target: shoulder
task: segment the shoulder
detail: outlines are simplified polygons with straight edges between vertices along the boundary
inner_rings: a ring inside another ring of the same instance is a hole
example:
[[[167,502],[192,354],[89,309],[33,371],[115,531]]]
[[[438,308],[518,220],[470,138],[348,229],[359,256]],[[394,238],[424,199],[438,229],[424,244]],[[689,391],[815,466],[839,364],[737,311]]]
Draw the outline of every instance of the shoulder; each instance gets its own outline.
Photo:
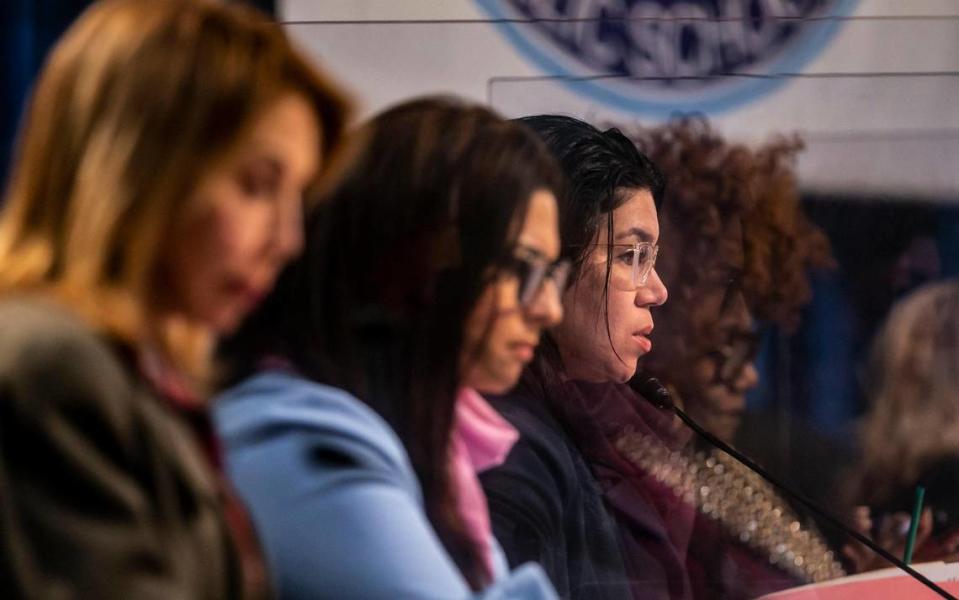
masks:
[[[506,418],[520,433],[520,438],[506,461],[528,461],[536,456],[536,462],[556,471],[559,476],[574,476],[576,458],[578,454],[573,443],[568,434],[543,403],[519,394],[491,398],[490,404]]]
[[[264,448],[269,445],[288,447],[292,444],[313,452],[326,453],[333,462],[397,472],[413,473],[403,445],[391,427],[372,409],[350,394],[340,389],[314,382],[295,374],[277,370],[267,370],[247,379],[216,397],[213,408],[215,424],[230,453],[241,453],[254,447]]]
[[[73,358],[89,355],[112,355],[107,343],[79,318],[53,302],[39,298],[23,299],[6,299],[0,300],[0,357],[4,364],[46,364],[65,354]]]
[[[490,398],[489,403],[517,429],[526,443],[543,451],[564,454],[563,450],[572,444],[570,439],[560,424],[541,401],[518,394],[510,394]]]
[[[39,299],[2,299],[0,303],[0,381],[6,389],[5,396],[22,408],[37,411],[55,407],[60,408],[73,404],[89,408],[92,399],[104,406],[117,404],[116,400],[122,400],[131,385],[130,375],[106,340],[80,319],[52,302]]]
[[[480,475],[483,485],[491,495],[503,494],[513,496],[518,488],[525,489],[528,493],[542,496],[541,500],[551,503],[577,495],[581,487],[581,470],[577,462],[582,460],[567,433],[542,403],[518,394],[492,398],[490,402],[520,433],[520,437],[502,465]]]

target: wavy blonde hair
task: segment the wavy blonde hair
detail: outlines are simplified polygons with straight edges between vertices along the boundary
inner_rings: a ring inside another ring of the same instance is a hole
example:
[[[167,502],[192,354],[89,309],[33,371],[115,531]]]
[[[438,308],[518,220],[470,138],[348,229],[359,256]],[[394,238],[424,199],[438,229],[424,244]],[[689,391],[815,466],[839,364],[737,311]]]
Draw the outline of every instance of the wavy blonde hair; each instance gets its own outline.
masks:
[[[261,113],[281,96],[291,92],[302,94],[314,109],[320,124],[324,182],[344,162],[343,142],[350,106],[342,92],[291,45],[281,28],[251,9],[200,0],[112,0],[96,3],[82,15],[52,52],[40,76],[26,112],[0,220],[0,294],[36,292],[59,299],[97,329],[135,346],[154,339],[178,367],[196,376],[207,371],[211,338],[203,328],[188,322],[158,324],[150,313],[159,260],[174,239],[178,224],[193,212],[192,192],[205,174],[241,143]]]
[[[933,283],[923,287],[895,305],[876,338],[871,354],[869,395],[873,403],[862,424],[863,466],[860,492],[865,500],[875,503],[886,501],[894,490],[902,486],[911,486],[936,460],[959,453],[959,281]]]

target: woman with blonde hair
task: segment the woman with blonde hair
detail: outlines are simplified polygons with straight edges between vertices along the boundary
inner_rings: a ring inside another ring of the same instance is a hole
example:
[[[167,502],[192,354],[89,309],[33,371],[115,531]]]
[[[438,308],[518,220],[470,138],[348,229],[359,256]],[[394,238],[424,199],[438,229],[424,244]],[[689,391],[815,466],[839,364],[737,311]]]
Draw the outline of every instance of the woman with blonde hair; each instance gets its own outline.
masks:
[[[896,535],[896,521],[906,521],[913,505],[916,487],[925,486],[925,504],[929,509],[922,518],[916,551],[916,558],[931,559],[955,554],[959,513],[959,392],[959,281],[946,281],[927,285],[896,304],[876,338],[872,351],[868,392],[873,402],[861,428],[862,458],[855,501],[871,508],[875,533],[885,546],[896,549],[894,540],[903,546],[904,534]]]
[[[271,287],[279,269],[300,250],[303,198],[329,176],[341,159],[348,104],[337,87],[313,67],[276,26],[251,10],[198,0],[114,0],[95,4],[79,19],[53,51],[40,76],[26,115],[0,219],[0,521],[0,587],[5,597],[225,598],[260,592],[264,584],[250,527],[220,479],[216,441],[208,424],[203,392],[214,338],[232,331]]]

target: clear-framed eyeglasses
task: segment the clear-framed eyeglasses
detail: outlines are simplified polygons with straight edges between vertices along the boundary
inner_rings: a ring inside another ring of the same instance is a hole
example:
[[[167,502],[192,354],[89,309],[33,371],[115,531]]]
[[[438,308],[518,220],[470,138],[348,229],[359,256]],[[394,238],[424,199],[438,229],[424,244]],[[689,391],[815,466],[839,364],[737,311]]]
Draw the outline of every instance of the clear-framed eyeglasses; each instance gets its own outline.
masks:
[[[644,241],[632,244],[613,244],[612,280],[620,290],[634,291],[647,284],[648,279],[655,266],[659,250],[659,246],[650,242]]]
[[[519,283],[518,292],[518,299],[521,306],[525,308],[531,305],[539,295],[548,281],[552,281],[560,295],[566,288],[571,266],[569,261],[564,259],[552,262],[532,253],[526,253],[521,251],[509,257],[505,266],[507,271],[517,277]]]

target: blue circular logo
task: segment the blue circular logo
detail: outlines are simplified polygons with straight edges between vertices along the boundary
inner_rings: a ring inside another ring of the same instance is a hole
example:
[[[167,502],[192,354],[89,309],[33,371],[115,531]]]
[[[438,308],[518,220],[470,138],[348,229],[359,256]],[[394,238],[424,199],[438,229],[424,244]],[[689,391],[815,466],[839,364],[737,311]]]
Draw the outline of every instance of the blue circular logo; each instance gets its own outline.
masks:
[[[714,114],[731,109],[771,92],[783,83],[791,73],[797,73],[829,43],[858,0],[477,0],[478,5],[489,15],[518,51],[539,66],[550,77],[555,77],[574,92],[616,109],[662,117],[677,111],[700,111]]]

